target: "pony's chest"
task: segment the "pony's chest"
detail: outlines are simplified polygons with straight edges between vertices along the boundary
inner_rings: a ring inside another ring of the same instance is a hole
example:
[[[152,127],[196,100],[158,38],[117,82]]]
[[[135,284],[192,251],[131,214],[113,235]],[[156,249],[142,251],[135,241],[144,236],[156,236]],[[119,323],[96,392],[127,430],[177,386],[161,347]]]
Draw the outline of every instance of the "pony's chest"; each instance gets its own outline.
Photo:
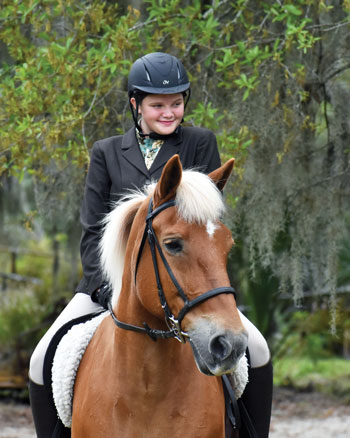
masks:
[[[169,436],[176,438],[194,437],[207,438],[224,438],[225,412],[224,399],[221,388],[221,379],[205,376],[194,370],[192,376],[183,377],[186,373],[173,373],[168,370],[168,374],[150,376],[140,372],[144,379],[139,384],[139,388],[134,387],[134,393],[129,388],[128,394],[122,395],[114,406],[116,419],[115,424],[119,431],[125,430],[125,436],[129,437],[162,438]],[[191,374],[190,368],[187,372]]]
[[[121,351],[113,358],[108,356],[105,345],[103,356],[102,351],[93,355],[96,362],[88,367],[83,367],[80,379],[96,383],[84,386],[84,397],[75,396],[79,401],[75,407],[84,419],[82,426],[85,430],[76,437],[93,438],[105,437],[114,438],[163,438],[168,435],[174,438],[224,438],[225,410],[221,379],[203,375],[195,367],[188,345],[183,346],[182,357],[185,363],[171,361],[176,355],[161,358],[163,366],[149,360],[146,364],[142,362],[140,353],[138,362],[129,361],[128,355]],[[85,375],[84,370],[89,370],[89,376]],[[103,402],[101,396],[101,387],[103,387]],[[74,429],[74,409],[73,410],[73,431]],[[157,357],[154,353],[149,356]]]
[[[118,438],[122,437],[133,438],[163,438],[166,436],[170,436],[174,438],[183,438],[187,437],[196,438],[224,438],[224,423],[225,425],[224,411],[217,406],[208,403],[205,407],[199,403],[202,406],[198,406],[198,402],[192,406],[175,406],[168,400],[164,400],[163,404],[154,406],[146,405],[146,401],[141,409],[137,411],[123,407],[115,410],[114,427],[111,429],[118,431],[115,435],[110,435],[110,430],[106,432],[108,436]]]

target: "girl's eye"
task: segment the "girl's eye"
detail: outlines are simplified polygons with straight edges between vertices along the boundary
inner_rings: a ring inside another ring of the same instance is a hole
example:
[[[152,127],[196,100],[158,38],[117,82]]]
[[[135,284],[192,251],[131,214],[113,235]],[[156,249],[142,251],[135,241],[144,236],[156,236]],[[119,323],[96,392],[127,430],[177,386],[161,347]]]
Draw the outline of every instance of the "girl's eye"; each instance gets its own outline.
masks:
[[[172,255],[176,255],[182,252],[183,250],[183,242],[181,239],[175,238],[173,239],[168,239],[165,241],[164,242],[164,246],[167,252]]]

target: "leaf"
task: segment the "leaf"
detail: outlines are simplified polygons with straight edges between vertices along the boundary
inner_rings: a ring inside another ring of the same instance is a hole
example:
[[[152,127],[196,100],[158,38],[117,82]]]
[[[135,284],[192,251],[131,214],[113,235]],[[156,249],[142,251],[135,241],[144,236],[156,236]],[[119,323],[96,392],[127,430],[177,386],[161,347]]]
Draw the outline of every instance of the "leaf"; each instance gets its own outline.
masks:
[[[288,12],[296,16],[298,16],[302,15],[303,11],[299,9],[295,6],[291,4],[287,5],[284,5],[284,9]]]
[[[246,101],[249,96],[250,92],[249,88],[248,87],[244,93],[243,97],[243,101]]]

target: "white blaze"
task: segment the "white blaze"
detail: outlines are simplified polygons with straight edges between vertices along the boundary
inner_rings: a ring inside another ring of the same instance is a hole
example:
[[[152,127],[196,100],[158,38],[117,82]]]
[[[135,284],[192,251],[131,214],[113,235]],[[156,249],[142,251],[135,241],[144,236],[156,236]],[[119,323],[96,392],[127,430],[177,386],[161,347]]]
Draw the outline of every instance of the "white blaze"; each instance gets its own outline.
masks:
[[[206,225],[206,229],[209,236],[212,237],[214,234],[217,227],[212,221],[208,220]]]

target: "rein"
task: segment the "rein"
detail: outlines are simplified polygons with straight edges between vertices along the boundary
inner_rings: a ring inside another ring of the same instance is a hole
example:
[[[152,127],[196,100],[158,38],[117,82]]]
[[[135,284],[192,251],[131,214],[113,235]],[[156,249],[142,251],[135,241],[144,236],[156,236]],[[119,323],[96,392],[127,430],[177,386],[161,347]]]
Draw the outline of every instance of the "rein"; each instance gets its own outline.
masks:
[[[153,228],[152,222],[155,217],[165,209],[175,206],[175,200],[168,201],[153,210],[153,203],[151,198],[148,208],[148,213],[146,217],[146,224],[140,246],[137,258],[135,272],[135,283],[137,274],[138,267],[146,240],[149,242],[157,285],[159,299],[165,315],[165,321],[169,329],[168,331],[162,330],[152,329],[144,322],[142,327],[129,324],[118,320],[114,313],[110,302],[108,305],[113,320],[118,327],[123,329],[146,334],[153,340],[174,338],[184,344],[189,336],[186,332],[182,331],[181,324],[184,317],[189,311],[203,302],[215,296],[222,294],[232,294],[236,297],[235,290],[231,287],[221,287],[210,290],[192,300],[190,300],[179,284],[167,261],[159,243]],[[184,301],[184,305],[176,318],[171,311],[168,305],[161,282],[160,278],[156,254],[157,250],[169,275],[179,294]]]

